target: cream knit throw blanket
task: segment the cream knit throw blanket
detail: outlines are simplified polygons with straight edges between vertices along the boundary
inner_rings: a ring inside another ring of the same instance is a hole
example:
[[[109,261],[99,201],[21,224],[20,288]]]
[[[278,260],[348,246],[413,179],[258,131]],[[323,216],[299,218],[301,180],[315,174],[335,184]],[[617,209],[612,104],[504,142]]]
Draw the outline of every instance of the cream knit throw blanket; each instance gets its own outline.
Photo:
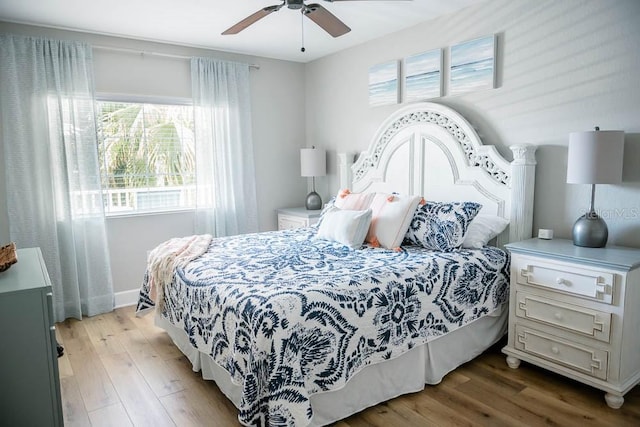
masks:
[[[211,242],[213,236],[205,234],[171,239],[159,245],[149,253],[147,264],[147,268],[149,279],[149,295],[156,305],[156,308],[160,308],[163,303],[164,289],[171,284],[174,270],[179,267],[183,267],[189,262],[205,253]]]

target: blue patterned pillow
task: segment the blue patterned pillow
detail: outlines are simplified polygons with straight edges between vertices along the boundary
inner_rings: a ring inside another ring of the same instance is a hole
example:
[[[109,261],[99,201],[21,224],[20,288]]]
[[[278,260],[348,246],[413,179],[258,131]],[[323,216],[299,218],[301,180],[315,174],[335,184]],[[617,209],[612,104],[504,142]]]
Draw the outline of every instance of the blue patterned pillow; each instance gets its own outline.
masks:
[[[428,249],[448,252],[459,248],[462,244],[470,223],[480,210],[483,205],[473,202],[457,202],[447,203],[427,201],[424,205],[418,207],[404,239],[412,244],[422,246]]]

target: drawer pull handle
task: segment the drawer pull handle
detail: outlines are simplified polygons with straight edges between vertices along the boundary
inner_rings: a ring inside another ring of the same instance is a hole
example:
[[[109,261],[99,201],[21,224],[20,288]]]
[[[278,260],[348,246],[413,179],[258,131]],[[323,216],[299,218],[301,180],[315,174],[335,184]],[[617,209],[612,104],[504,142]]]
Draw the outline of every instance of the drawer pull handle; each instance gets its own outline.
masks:
[[[551,349],[552,353],[558,355],[560,352],[559,348],[555,346],[552,346]]]
[[[528,268],[524,269],[521,269],[521,272],[520,272],[523,277],[529,277],[529,276],[531,272]]]
[[[559,321],[563,320],[563,316],[561,312],[557,312],[554,314],[554,318]]]
[[[601,299],[606,295],[610,294],[610,287],[605,283],[603,278],[602,277],[598,277],[596,283],[596,289],[597,299]]]
[[[556,282],[558,285],[562,285],[569,286],[570,284],[570,282],[560,277],[559,276],[556,280]]]
[[[604,323],[596,321],[594,321],[593,324],[593,330],[596,331],[603,332],[604,328]]]

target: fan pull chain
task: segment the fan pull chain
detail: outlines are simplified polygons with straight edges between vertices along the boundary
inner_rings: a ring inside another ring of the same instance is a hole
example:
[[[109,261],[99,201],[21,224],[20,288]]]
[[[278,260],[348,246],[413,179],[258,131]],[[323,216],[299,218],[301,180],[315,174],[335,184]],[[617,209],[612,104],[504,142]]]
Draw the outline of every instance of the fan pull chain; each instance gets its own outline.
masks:
[[[305,50],[304,43],[304,15],[305,11],[304,7],[301,11],[301,47],[300,51],[304,53],[306,49]]]

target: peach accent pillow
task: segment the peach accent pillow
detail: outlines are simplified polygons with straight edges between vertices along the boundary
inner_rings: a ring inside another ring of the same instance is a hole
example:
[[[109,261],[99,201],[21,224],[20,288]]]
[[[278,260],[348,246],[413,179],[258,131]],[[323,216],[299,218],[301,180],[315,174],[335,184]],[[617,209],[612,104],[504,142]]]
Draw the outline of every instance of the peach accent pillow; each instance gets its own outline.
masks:
[[[411,196],[381,193],[376,193],[371,203],[372,215],[371,224],[366,239],[366,241],[375,247],[380,246],[389,249],[394,249],[399,248],[408,229],[418,204],[423,198],[419,196]]]
[[[335,199],[334,204],[337,208],[344,210],[365,210],[369,208],[374,197],[376,193],[351,193],[349,189],[344,189],[339,191]]]

